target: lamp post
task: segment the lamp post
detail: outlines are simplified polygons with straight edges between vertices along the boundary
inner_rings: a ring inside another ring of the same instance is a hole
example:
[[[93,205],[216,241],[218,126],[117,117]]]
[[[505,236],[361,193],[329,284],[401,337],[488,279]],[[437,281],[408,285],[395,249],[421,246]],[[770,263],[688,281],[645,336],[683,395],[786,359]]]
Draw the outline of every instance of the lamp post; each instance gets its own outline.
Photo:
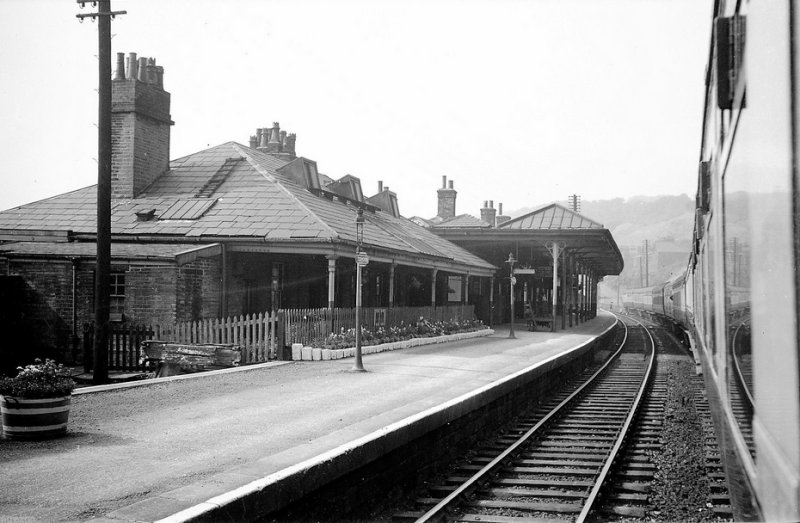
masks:
[[[359,208],[357,212],[356,223],[356,237],[357,241],[356,256],[356,296],[355,313],[356,317],[355,322],[356,335],[355,342],[355,359],[351,372],[365,372],[362,361],[361,334],[361,313],[362,291],[362,266],[367,265],[368,261],[366,254],[361,249],[363,238],[363,231],[365,220],[363,214],[363,209]]]
[[[514,297],[514,286],[516,282],[514,275],[514,264],[518,261],[514,258],[512,253],[509,253],[509,257],[506,261],[510,267],[510,274],[509,278],[510,282],[510,299],[511,321],[509,338],[515,338],[514,323],[515,318]]]

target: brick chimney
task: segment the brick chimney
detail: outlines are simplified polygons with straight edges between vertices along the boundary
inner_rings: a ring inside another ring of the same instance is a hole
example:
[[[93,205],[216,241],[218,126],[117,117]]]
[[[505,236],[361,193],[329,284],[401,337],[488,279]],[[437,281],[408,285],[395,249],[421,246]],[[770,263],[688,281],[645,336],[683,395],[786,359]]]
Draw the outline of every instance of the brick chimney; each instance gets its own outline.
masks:
[[[493,201],[484,201],[484,206],[480,210],[480,214],[481,220],[487,223],[492,227],[495,227],[496,208],[495,210],[494,207]]]
[[[502,224],[506,222],[511,220],[511,218],[512,217],[503,215],[503,204],[499,202],[498,207],[498,213],[499,213],[496,217],[496,226],[498,227]]]
[[[455,217],[457,191],[453,190],[453,182],[451,179],[448,189],[447,176],[442,176],[442,188],[437,190],[438,200],[438,209],[437,216],[443,219],[446,219]]]
[[[136,53],[130,53],[126,61],[124,53],[117,53],[117,70],[112,82],[112,198],[135,198],[159,176],[169,170],[170,126],[174,124],[170,116],[170,94],[163,89],[163,67],[157,66],[154,58],[137,58]]]

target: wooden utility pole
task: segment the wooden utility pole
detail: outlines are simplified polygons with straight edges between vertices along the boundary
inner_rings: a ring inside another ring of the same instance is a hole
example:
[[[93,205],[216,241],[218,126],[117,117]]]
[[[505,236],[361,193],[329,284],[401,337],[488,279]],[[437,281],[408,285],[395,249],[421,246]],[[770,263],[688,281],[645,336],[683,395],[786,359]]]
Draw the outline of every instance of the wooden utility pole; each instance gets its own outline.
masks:
[[[108,344],[110,297],[111,219],[111,67],[111,36],[110,29],[111,19],[118,15],[125,14],[125,11],[111,12],[110,0],[99,0],[91,3],[98,8],[98,12],[75,15],[82,22],[86,17],[98,21],[99,53],[98,155],[97,218],[97,246],[95,280],[95,321],[93,353],[93,384],[108,383]],[[81,7],[85,7],[86,1],[76,0]]]

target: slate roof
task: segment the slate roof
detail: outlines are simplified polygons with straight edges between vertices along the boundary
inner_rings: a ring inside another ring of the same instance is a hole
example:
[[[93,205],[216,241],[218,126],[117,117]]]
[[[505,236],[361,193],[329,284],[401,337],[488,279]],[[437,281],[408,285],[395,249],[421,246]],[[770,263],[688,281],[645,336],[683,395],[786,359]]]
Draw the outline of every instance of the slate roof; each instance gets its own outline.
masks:
[[[453,225],[453,223],[469,223],[469,220],[460,220],[456,217],[450,226],[432,225],[432,230],[444,238],[458,243],[466,247],[478,249],[491,245],[499,252],[507,252],[524,242],[533,251],[537,251],[537,256],[545,257],[549,256],[545,246],[549,241],[564,241],[569,248],[579,253],[582,258],[587,261],[602,275],[620,273],[624,266],[621,254],[610,232],[599,223],[554,202],[523,216],[502,223],[494,228],[478,228],[467,225]]]
[[[565,229],[604,229],[603,225],[569,209],[557,203],[553,203],[534,211],[501,224],[497,228],[506,229],[533,229],[542,230]]]
[[[232,238],[242,241],[314,243],[355,243],[356,206],[341,199],[327,198],[311,192],[288,176],[276,171],[288,162],[234,142],[229,142],[171,161],[171,168],[135,199],[113,199],[112,204],[112,234],[117,242],[129,237],[143,241],[169,238],[174,242],[186,241],[211,242]],[[383,211],[365,212],[364,244],[380,250],[492,270],[493,266],[480,258],[408,220]],[[7,235],[44,230],[92,236],[96,229],[96,185],[0,212],[0,231]]]

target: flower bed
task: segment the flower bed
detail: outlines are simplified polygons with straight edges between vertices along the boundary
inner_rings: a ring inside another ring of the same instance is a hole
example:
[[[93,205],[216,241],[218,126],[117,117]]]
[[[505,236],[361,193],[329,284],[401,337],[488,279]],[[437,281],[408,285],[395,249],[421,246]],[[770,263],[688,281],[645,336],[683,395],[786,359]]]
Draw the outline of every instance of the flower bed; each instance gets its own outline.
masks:
[[[440,322],[433,322],[421,317],[415,324],[401,323],[399,327],[379,328],[374,333],[362,327],[362,354],[369,354],[429,344],[459,340],[492,335],[494,331],[488,328],[479,320],[455,320]],[[330,335],[323,340],[314,342],[309,347],[298,344],[292,344],[292,360],[326,360],[353,357],[355,353],[355,329],[343,330],[339,333]]]

